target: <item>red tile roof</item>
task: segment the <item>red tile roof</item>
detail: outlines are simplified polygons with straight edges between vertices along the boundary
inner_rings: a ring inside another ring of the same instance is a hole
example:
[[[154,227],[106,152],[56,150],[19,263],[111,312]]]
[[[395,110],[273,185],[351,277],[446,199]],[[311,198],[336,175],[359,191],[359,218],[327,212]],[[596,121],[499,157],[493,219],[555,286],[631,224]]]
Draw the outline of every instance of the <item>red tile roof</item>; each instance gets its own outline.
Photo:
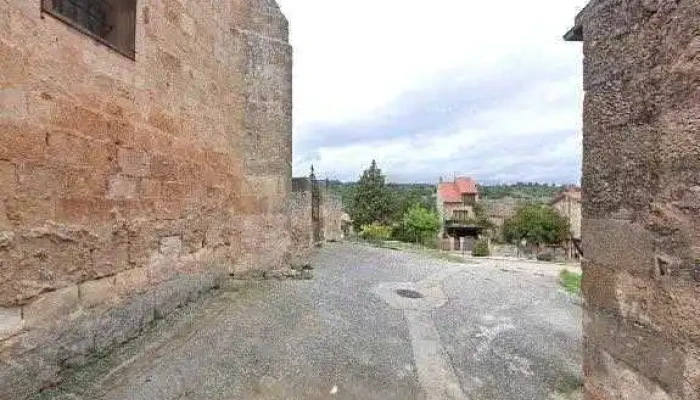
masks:
[[[463,202],[462,195],[478,195],[478,190],[476,186],[476,182],[470,178],[466,178],[462,177],[455,180],[455,182],[443,182],[438,185],[438,195],[442,202],[449,203],[459,203]]]
[[[478,194],[478,190],[475,181],[470,178],[461,177],[456,179],[456,184],[461,194],[476,195]]]

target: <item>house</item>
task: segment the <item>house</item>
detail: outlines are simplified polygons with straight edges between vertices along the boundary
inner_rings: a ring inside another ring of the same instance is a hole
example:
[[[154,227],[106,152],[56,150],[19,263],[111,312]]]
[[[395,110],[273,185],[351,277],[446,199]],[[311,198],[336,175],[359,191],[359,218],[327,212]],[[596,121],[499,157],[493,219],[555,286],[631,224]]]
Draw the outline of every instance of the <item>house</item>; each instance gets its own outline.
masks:
[[[491,237],[496,238],[500,240],[502,235],[502,229],[505,221],[511,218],[515,215],[517,210],[524,202],[512,197],[505,197],[505,198],[489,200],[488,199],[480,200],[480,205],[482,206],[488,220],[492,225]]]
[[[23,399],[55,382],[61,366],[78,363],[89,355],[134,337],[157,315],[163,315],[218,284],[220,279],[264,269],[284,269],[290,264],[290,233],[286,203],[291,188],[292,134],[292,55],[286,19],[274,0],[202,0],[4,0],[0,6],[0,297],[0,398]]]
[[[471,251],[473,243],[483,230],[474,223],[475,215],[475,207],[479,200],[479,196],[476,181],[468,177],[460,177],[450,182],[439,182],[437,190],[437,209],[442,221],[442,225],[439,235],[442,250],[458,250]]]
[[[569,221],[571,230],[570,235],[570,240],[567,244],[567,251],[570,257],[576,254],[580,255],[579,247],[581,238],[582,201],[582,193],[580,187],[571,186],[554,197],[549,204],[553,208],[561,215],[565,217]]]

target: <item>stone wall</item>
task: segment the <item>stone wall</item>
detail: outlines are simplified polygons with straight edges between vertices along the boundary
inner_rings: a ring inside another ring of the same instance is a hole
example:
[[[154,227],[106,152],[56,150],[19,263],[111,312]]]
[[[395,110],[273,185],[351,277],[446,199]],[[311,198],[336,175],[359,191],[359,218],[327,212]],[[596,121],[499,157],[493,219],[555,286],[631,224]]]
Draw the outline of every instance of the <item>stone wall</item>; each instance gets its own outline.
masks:
[[[342,241],[344,239],[343,228],[343,213],[344,215],[342,200],[341,196],[327,189],[322,192],[321,206],[323,225],[323,236],[325,241],[332,242]]]
[[[312,220],[312,190],[311,181],[307,178],[293,178],[292,191],[289,196],[289,201],[288,205],[291,224],[291,242],[292,264],[297,265],[309,264],[314,244],[314,226]]]
[[[303,265],[309,263],[315,246],[320,246],[327,241],[340,241],[344,240],[343,227],[343,212],[342,198],[337,194],[330,191],[325,182],[306,178],[292,178],[292,191],[289,196],[288,209],[290,217],[292,246],[291,244],[292,263],[296,265]]]
[[[584,41],[584,86],[586,93],[584,105],[583,226],[585,320],[584,325],[584,366],[586,399],[700,399],[700,215],[700,30],[700,2],[693,0],[594,0],[579,16],[576,27],[566,38]]]
[[[215,277],[257,269],[280,269],[290,262],[290,225],[284,208],[291,188],[291,49],[288,43],[287,22],[273,0],[237,0],[184,2],[179,0],[138,0],[136,14],[136,55],[133,61],[40,10],[40,0],[0,0],[0,205],[0,398],[16,389],[15,399],[56,379],[57,368],[88,350],[99,350],[131,336],[152,317],[214,285]],[[101,329],[87,328],[83,342],[74,345],[43,334],[62,332],[100,320]]]

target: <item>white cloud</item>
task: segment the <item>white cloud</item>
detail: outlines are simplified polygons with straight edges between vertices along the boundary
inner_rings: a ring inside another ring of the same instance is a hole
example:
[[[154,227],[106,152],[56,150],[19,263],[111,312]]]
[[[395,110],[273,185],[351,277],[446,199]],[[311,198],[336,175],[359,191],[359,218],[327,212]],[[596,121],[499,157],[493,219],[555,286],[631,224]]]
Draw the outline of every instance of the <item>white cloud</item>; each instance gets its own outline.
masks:
[[[319,133],[309,127],[320,124],[344,125],[360,121],[385,120],[409,93],[415,98],[439,83],[452,82],[456,85],[488,78],[498,71],[507,83],[510,73],[516,74],[520,68],[552,70],[581,63],[580,46],[563,42],[561,37],[573,23],[575,15],[588,0],[537,0],[529,2],[506,0],[495,2],[467,0],[277,0],[290,21],[292,43],[295,51],[294,90],[295,145]],[[445,121],[445,125],[405,137],[367,139],[362,142],[349,144],[339,139],[338,144],[311,149],[296,145],[303,152],[295,154],[295,173],[304,173],[308,168],[307,159],[315,158],[320,170],[344,179],[354,179],[372,158],[376,158],[389,174],[394,167],[402,167],[401,179],[431,176],[447,167],[443,163],[462,149],[487,140],[493,135],[507,135],[525,140],[540,132],[569,131],[566,142],[580,130],[580,70],[574,67],[569,76],[559,76],[519,88],[509,88],[508,98],[496,98],[496,108],[492,104],[482,110],[477,102],[471,115]],[[578,162],[577,152],[571,162]]]

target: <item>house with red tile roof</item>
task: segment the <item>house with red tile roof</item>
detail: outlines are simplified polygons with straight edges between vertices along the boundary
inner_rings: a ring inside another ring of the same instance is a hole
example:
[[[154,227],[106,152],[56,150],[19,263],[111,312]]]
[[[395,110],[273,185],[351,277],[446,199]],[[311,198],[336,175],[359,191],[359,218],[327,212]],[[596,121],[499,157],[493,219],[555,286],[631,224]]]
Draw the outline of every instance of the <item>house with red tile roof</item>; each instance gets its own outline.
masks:
[[[473,242],[482,231],[472,224],[475,216],[474,207],[479,200],[479,195],[476,181],[469,177],[460,177],[448,182],[439,182],[437,190],[437,209],[442,218],[443,224],[440,234],[443,250],[471,250]]]

